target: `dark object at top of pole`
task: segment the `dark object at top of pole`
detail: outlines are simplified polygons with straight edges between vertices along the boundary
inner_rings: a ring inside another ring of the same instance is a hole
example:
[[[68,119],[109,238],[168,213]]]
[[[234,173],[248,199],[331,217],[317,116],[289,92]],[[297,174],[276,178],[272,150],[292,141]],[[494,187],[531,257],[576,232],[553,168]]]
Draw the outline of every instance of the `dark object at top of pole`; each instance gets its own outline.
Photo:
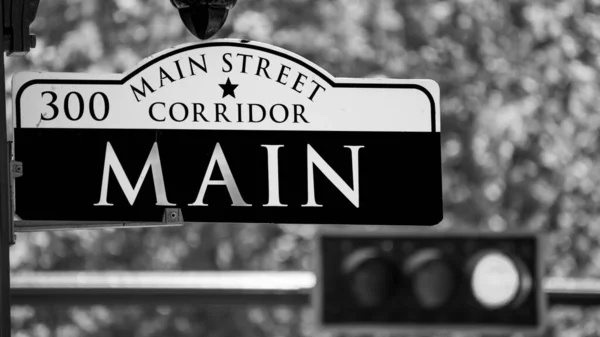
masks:
[[[228,16],[229,10],[236,6],[237,0],[170,0],[173,6],[178,9],[181,19],[190,32],[199,39],[205,40],[215,35],[223,26]]]
[[[3,26],[4,50],[9,57],[13,55],[20,56],[26,55],[31,49],[35,47],[36,43],[35,35],[30,34],[30,26],[36,16],[39,3],[39,0],[2,0],[3,12]]]

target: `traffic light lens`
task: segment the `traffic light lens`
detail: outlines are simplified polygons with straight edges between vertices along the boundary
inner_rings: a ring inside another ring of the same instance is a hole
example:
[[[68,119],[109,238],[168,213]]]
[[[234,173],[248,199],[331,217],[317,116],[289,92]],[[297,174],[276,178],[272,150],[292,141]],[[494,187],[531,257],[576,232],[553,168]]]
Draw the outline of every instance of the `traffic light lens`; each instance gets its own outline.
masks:
[[[438,260],[425,265],[415,272],[414,279],[414,289],[418,300],[422,306],[428,309],[440,308],[449,298],[451,296],[454,285],[454,280],[452,272],[448,265],[442,261]]]
[[[501,253],[495,252],[484,255],[475,265],[472,276],[472,286],[474,295],[479,302],[490,309],[494,309],[502,307],[513,301],[516,297],[519,291],[520,283],[519,271],[515,263],[507,256]]]
[[[396,275],[391,265],[387,260],[381,259],[372,259],[365,262],[356,268],[351,279],[351,289],[358,303],[363,306],[368,307],[372,307],[380,305],[389,299],[396,287]]]

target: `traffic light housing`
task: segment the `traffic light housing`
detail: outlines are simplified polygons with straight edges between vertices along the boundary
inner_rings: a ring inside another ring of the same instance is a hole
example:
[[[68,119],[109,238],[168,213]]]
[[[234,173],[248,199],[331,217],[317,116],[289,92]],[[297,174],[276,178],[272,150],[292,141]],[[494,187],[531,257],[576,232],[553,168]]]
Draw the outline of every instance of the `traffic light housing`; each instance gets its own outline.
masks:
[[[223,26],[227,19],[229,12],[236,4],[238,0],[170,0],[172,5],[178,9],[181,19],[188,30],[195,36],[200,39],[205,40],[210,38],[216,34]]]
[[[36,18],[39,2],[41,0],[2,0],[3,26],[4,50],[8,56],[22,56],[27,54],[36,44],[36,39],[35,35],[30,34],[30,26]]]
[[[543,261],[541,237],[532,233],[447,232],[429,229],[408,230],[401,228],[397,229],[360,231],[354,229],[332,230],[321,230],[316,239],[316,271],[317,283],[312,294],[316,322],[321,330],[336,332],[358,332],[466,331],[489,332],[537,332],[543,329],[546,305],[542,290]]]

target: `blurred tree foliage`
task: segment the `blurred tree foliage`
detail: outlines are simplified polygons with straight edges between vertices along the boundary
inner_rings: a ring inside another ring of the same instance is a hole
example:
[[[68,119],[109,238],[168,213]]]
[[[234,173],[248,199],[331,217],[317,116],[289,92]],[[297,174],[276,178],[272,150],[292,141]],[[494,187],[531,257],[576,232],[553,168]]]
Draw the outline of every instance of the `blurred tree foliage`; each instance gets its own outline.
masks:
[[[509,228],[529,228],[549,234],[548,276],[596,277],[600,276],[600,194],[595,188],[600,182],[599,127],[600,7],[600,0],[283,0],[240,0],[217,37],[247,38],[280,46],[309,59],[337,77],[431,78],[441,85],[445,221],[439,226],[457,227],[485,227],[500,231]],[[17,244],[11,248],[13,271],[34,270],[293,270],[310,269],[312,226],[238,225],[199,225],[180,228],[58,232],[19,234]],[[21,70],[84,72],[126,72],[142,59],[168,47],[194,41],[168,0],[42,0],[32,30],[38,37],[38,45],[26,58],[7,58],[7,76]],[[292,308],[221,309],[214,312],[192,308],[20,308],[13,308],[14,336],[314,336],[306,309]],[[552,336],[597,336],[600,332],[600,315],[595,311],[556,309],[551,312]]]

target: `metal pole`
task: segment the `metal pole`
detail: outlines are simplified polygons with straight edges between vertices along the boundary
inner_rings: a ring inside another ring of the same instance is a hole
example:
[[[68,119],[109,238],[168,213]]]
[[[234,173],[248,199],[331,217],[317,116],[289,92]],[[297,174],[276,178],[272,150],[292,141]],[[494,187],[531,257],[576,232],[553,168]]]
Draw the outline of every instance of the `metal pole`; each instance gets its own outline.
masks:
[[[4,39],[0,38],[1,65],[0,70],[2,80],[0,86],[0,93],[2,97],[0,99],[0,337],[10,337],[11,333],[10,296],[10,265],[9,254],[10,242],[12,242],[11,231],[13,216],[11,196],[11,178],[9,150],[7,123],[5,81],[5,67],[4,61],[5,53],[5,46]],[[0,18],[4,18],[3,8],[0,4]]]
[[[139,304],[152,305],[170,304],[175,305],[217,306],[232,305],[280,305],[307,306],[311,305],[311,292],[318,281],[314,273],[307,271],[234,271],[198,272],[193,271],[181,272],[124,272],[120,271],[82,272],[72,271],[68,272],[20,272],[12,275],[12,301],[14,305],[58,305],[64,306],[75,305],[116,304],[135,305]],[[600,307],[600,280],[551,277],[545,278],[542,286],[550,307],[559,306]]]
[[[15,232],[28,232],[51,231],[80,230],[114,229],[115,228],[141,228],[164,227],[178,227],[183,226],[182,224],[156,223],[125,223],[121,222],[109,223],[72,222],[50,222],[13,220]]]

